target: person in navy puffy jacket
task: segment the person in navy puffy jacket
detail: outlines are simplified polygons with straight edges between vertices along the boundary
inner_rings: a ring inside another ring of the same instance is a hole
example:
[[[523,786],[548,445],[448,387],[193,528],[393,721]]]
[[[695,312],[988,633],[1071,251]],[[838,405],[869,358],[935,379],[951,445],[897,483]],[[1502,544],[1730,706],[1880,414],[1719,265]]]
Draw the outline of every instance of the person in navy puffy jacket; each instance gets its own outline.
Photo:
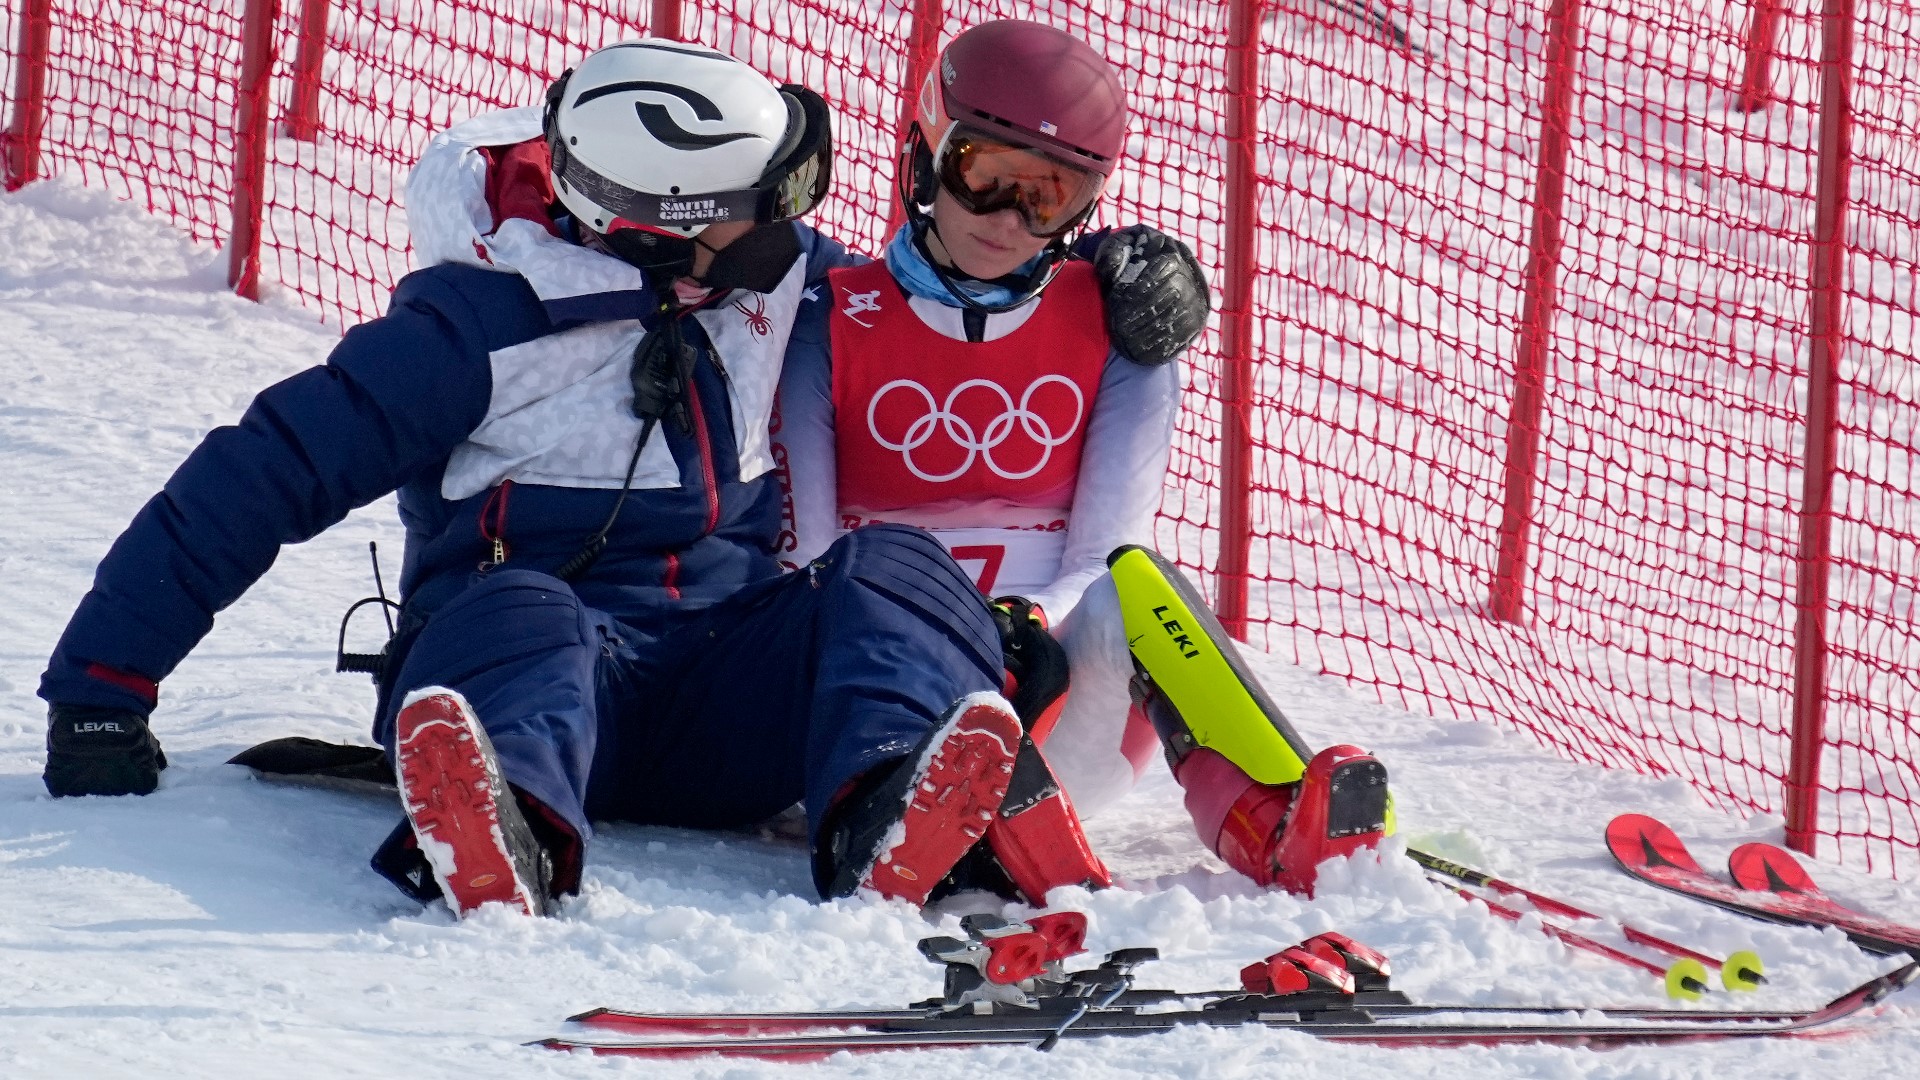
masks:
[[[462,122],[435,139],[411,175],[406,195],[419,269],[398,283],[386,314],[349,331],[325,364],[263,390],[237,424],[212,431],[114,543],[53,653],[39,692],[50,703],[46,786],[55,796],[149,794],[166,762],[149,722],[161,682],[288,544],[312,538],[354,509],[396,490],[406,534],[399,630],[385,653],[374,734],[392,760],[407,817],[375,854],[375,867],[419,899],[441,896],[460,914],[495,900],[538,914],[578,886],[590,818],[702,827],[751,824],[804,800],[822,895],[870,891],[923,903],[1004,797],[1020,727],[1002,698],[1003,651],[991,613],[938,541],[904,525],[854,530],[797,571],[783,574],[775,556],[781,518],[768,419],[798,305],[827,272],[862,260],[797,220],[825,195],[833,162],[827,105],[804,87],[778,87],[726,54],[680,42],[638,39],[598,50],[554,84],[544,108],[515,109]],[[1127,283],[1104,281],[1111,302],[1129,298]],[[1167,330],[1138,336],[1145,351]]]

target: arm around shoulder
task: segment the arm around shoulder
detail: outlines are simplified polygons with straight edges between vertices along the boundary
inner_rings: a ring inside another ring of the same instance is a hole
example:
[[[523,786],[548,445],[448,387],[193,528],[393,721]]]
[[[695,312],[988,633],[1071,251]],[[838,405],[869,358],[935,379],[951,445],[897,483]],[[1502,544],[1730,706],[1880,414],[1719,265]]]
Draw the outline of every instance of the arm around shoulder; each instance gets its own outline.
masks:
[[[1091,236],[1081,246],[1094,248],[1091,260],[1100,279],[1106,304],[1108,332],[1120,353],[1137,364],[1151,366],[1168,363],[1186,349],[1204,330],[1211,313],[1211,294],[1203,269],[1185,243],[1144,224],[1107,230],[1096,242]]]
[[[869,261],[868,257],[852,251],[838,241],[801,222],[794,222],[793,226],[798,232],[802,254],[807,266],[806,280],[809,285],[817,285],[833,270],[864,264]]]

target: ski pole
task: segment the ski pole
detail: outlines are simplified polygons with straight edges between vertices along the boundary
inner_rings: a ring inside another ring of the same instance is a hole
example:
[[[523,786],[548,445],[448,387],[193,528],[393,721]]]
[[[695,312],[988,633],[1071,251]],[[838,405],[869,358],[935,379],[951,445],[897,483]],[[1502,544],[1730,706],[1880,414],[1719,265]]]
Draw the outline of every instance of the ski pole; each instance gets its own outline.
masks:
[[[1619,922],[1623,934],[1628,941],[1720,971],[1723,984],[1727,990],[1750,990],[1766,983],[1761,959],[1751,951],[1737,951],[1723,960],[1662,938],[1624,922]],[[1496,878],[1489,874],[1409,847],[1407,855],[1428,871],[1505,895],[1522,897],[1543,913],[1576,920],[1598,920],[1602,917],[1562,901]]]
[[[1542,932],[1569,946],[1601,956],[1660,977],[1665,985],[1669,996],[1677,998],[1698,999],[1708,990],[1704,965],[1688,958],[1679,959],[1670,967],[1663,968],[1659,964],[1623,951],[1554,923],[1541,919]],[[1486,905],[1492,913],[1506,920],[1518,923],[1525,918],[1525,913],[1469,891],[1464,887],[1451,882],[1432,878],[1436,884],[1470,901],[1478,901]]]

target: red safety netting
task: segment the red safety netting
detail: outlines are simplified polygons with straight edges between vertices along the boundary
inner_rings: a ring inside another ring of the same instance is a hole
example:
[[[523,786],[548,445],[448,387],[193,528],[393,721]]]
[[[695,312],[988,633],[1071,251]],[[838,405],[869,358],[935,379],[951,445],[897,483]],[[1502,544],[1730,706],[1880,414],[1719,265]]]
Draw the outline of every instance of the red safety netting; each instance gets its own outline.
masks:
[[[241,49],[240,5],[236,2],[212,6],[101,0],[84,5],[47,4],[50,62],[45,73],[45,98],[37,176],[63,175],[130,200],[177,224],[196,240],[217,240],[227,233],[233,157],[232,115]],[[16,46],[31,5],[21,2],[0,11],[0,35],[7,51],[0,75],[0,102],[9,121],[20,117],[16,79],[23,74]]]
[[[1815,228],[1821,32],[1816,5],[1782,12],[1768,108],[1743,113],[1737,101],[1749,61],[1747,13],[1709,0],[1588,0],[1559,53],[1548,0],[1277,0],[1251,6],[1259,18],[1254,336],[1250,640],[1416,710],[1510,723],[1572,758],[1683,776],[1728,808],[1781,810],[1793,719],[1809,363],[1808,259]],[[1915,16],[1900,5],[1861,3],[1855,29],[1853,150],[1843,362],[1838,375],[1826,691],[1819,831],[1871,867],[1920,867],[1920,676],[1914,668],[1916,502],[1914,328],[1920,225],[1920,49]],[[330,7],[313,140],[271,142],[261,271],[343,326],[377,313],[407,263],[403,184],[410,163],[438,129],[488,108],[537,103],[548,80],[594,46],[647,31],[650,4],[527,4],[488,0],[339,0]],[[226,236],[242,7],[55,3],[41,175],[70,175],[137,199],[201,239]],[[1121,67],[1138,111],[1123,168],[1095,224],[1146,221],[1183,236],[1217,275],[1225,264],[1229,17],[1235,6],[1199,0],[946,2],[942,37],[990,16],[1040,17],[1084,36]],[[894,150],[914,12],[943,6],[897,0],[686,3],[680,33],[823,92],[837,109],[838,184],[813,222],[855,248],[876,250],[890,216]],[[1212,584],[1221,538],[1223,342],[1212,332],[1193,351],[1158,543]],[[1520,621],[1492,617],[1521,356],[1539,355],[1544,389],[1531,496]],[[1553,305],[1538,292],[1543,131],[1567,135]],[[271,94],[276,125],[293,99],[301,2],[282,0]],[[13,116],[15,60],[0,87]]]
[[[453,3],[436,0],[337,0],[331,6],[324,58],[318,80],[315,140],[276,139],[271,150],[261,262],[263,280],[278,281],[346,325],[381,312],[392,284],[409,270],[403,187],[412,164],[434,135],[457,121],[495,109],[539,104],[550,80],[600,43],[646,33],[646,6],[614,3],[537,6],[493,0]],[[271,100],[279,104],[293,100],[297,51],[289,45],[278,54]],[[291,43],[300,25],[300,4],[289,1],[281,7],[279,40]]]
[[[1716,7],[1609,0],[1585,6],[1564,115],[1569,138],[1556,313],[1550,323],[1531,526],[1531,574],[1520,624],[1490,618],[1515,375],[1525,321],[1553,28],[1540,4],[1434,5],[1427,11],[1283,2],[1269,20],[1259,309],[1263,312],[1257,520],[1256,640],[1426,712],[1503,719],[1575,758],[1681,775],[1730,808],[1780,810],[1790,752],[1806,410],[1808,286],[1818,112],[1817,20],[1789,14],[1782,26],[1773,107],[1750,115],[1736,108],[1747,40]],[[1875,866],[1912,858],[1919,838],[1908,585],[1916,521],[1910,441],[1914,231],[1920,210],[1914,143],[1896,123],[1913,112],[1916,51],[1900,15],[1890,27],[1862,26],[1856,168],[1852,296],[1841,406],[1826,754],[1820,829]]]
[[[1755,129],[1731,113],[1725,74],[1712,61],[1728,35],[1709,20],[1612,0],[1586,7],[1584,44],[1559,92],[1547,64],[1553,27],[1532,2],[1457,8],[1459,21],[1435,23],[1435,12],[1362,19],[1319,4],[1275,13],[1267,108],[1277,130],[1264,147],[1263,354],[1277,362],[1256,413],[1269,422],[1259,476],[1271,545],[1266,637],[1309,664],[1374,686],[1424,712],[1500,716],[1573,757],[1644,769],[1672,769],[1742,806],[1776,806],[1785,741],[1750,737],[1755,723],[1778,723],[1791,672],[1791,564],[1768,538],[1791,531],[1793,342],[1772,343],[1805,302],[1772,266],[1739,255],[1740,244],[1776,251],[1781,200],[1728,170]],[[1526,311],[1543,123],[1558,91],[1569,138],[1556,314],[1548,321],[1530,580],[1519,625],[1489,617],[1517,362]],[[1727,357],[1738,335],[1769,339],[1736,362]]]

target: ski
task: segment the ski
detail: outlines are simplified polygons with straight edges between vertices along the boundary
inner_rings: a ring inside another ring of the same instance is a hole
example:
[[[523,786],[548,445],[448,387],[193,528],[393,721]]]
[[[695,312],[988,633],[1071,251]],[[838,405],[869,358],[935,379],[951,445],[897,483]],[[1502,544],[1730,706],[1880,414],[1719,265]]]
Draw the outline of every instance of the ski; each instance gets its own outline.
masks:
[[[1154,1034],[1182,1024],[1277,1026],[1331,1040],[1426,1046],[1546,1042],[1601,1046],[1790,1034],[1840,1020],[1915,979],[1920,963],[1878,978],[1814,1012],[1705,1011],[1646,1008],[1418,1004],[1390,988],[1388,958],[1340,933],[1323,933],[1242,969],[1237,989],[1191,992],[1136,988],[1133,971],[1159,954],[1150,948],[1116,950],[1092,968],[1067,972],[1064,960],[1083,951],[1087,920],[1079,913],[1061,912],[1017,922],[980,914],[961,920],[967,938],[935,937],[921,941],[919,952],[945,968],[944,995],[903,1008],[755,1013],[639,1013],[599,1007],[570,1018],[586,1035],[554,1037],[532,1045],[605,1054],[664,1058],[709,1055],[784,1060],[816,1060],[838,1052],[1017,1044],[1049,1048],[1061,1039]]]
[[[1737,884],[1754,894],[1789,899],[1821,917],[1824,923],[1840,929],[1857,943],[1872,950],[1885,952],[1904,951],[1920,957],[1920,929],[1857,911],[1831,898],[1821,889],[1791,853],[1775,845],[1757,842],[1739,846],[1729,856],[1729,873]]]
[[[1541,1043],[1606,1048],[1630,1045],[1791,1036],[1826,1027],[1866,1009],[1915,980],[1920,963],[1910,963],[1845,993],[1822,1008],[1798,1014],[1707,1014],[1680,1011],[1591,1021],[1543,1021],[1511,1009],[1523,1022],[1502,1022],[1477,1016],[1463,1021],[1430,1020],[1416,1023],[1382,1023],[1370,1008],[1347,1007],[1318,1012],[1292,1009],[1284,999],[1259,1000],[1261,995],[1244,995],[1188,1010],[1147,1013],[1132,1007],[1096,1006],[1071,1013],[946,1013],[910,1020],[863,1020],[857,1029],[831,1033],[594,1041],[589,1038],[556,1037],[529,1044],[554,1049],[659,1059],[709,1056],[790,1061],[819,1060],[836,1053],[957,1048],[991,1045],[1051,1046],[1060,1039],[1139,1036],[1163,1033],[1184,1025],[1225,1027],[1251,1024],[1299,1032],[1322,1040],[1393,1046],[1443,1047]],[[1457,1010],[1435,1006],[1433,1016]]]
[[[1134,1009],[1167,1002],[1195,1003],[1260,997],[1259,1006],[1266,1012],[1294,1012],[1306,1017],[1360,1011],[1374,1017],[1414,1017],[1441,1014],[1547,1017],[1574,1014],[1600,1015],[1612,1020],[1723,1022],[1790,1022],[1804,1014],[1790,1011],[1702,1010],[1645,1007],[1561,1005],[1444,1005],[1411,1003],[1399,992],[1360,992],[1350,998],[1329,993],[1259,996],[1238,989],[1191,992],[1134,989],[1119,996],[1110,1007]],[[937,1005],[920,1005],[899,1009],[798,1011],[754,1013],[644,1013],[600,1007],[568,1018],[569,1022],[586,1027],[645,1036],[696,1035],[766,1036],[940,1021],[945,1018],[988,1028],[997,1013],[982,1015],[975,1024],[972,1014],[951,1011]],[[1023,1011],[1019,1015],[1064,1017],[1080,999],[1055,998]]]
[[[1719,970],[1723,986],[1729,991],[1752,990],[1766,983],[1761,960],[1753,951],[1738,951],[1723,959],[1685,947],[1620,920],[1619,927],[1627,941],[1673,956],[1678,962],[1657,972],[1666,981],[1671,997],[1697,997],[1707,969]],[[1536,909],[1546,926],[1546,916],[1583,921],[1599,921],[1602,917],[1566,902],[1420,850],[1408,848],[1407,855],[1432,875],[1436,874],[1503,895],[1524,899]],[[1495,913],[1507,917],[1504,911],[1483,899]],[[1560,936],[1553,928],[1548,930],[1549,935]],[[1642,966],[1635,957],[1632,966]]]
[[[1778,923],[1840,929],[1860,947],[1883,954],[1906,953],[1920,955],[1920,930],[1860,913],[1833,902],[1816,889],[1779,891],[1746,889],[1712,876],[1700,867],[1679,837],[1666,824],[1645,815],[1628,814],[1615,817],[1606,830],[1607,846],[1623,870],[1646,882],[1750,917]],[[1803,871],[1798,877],[1811,885]],[[1775,869],[1785,869],[1776,859]],[[1766,883],[1763,875],[1755,883]]]

